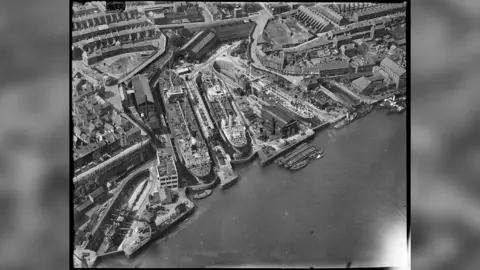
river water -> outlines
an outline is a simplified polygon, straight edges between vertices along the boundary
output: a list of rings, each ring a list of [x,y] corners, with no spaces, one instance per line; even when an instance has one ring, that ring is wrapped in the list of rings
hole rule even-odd
[[[196,202],[197,208],[194,214],[168,236],[152,244],[137,256],[130,260],[121,257],[109,259],[101,263],[98,267],[198,267],[231,266],[345,266],[350,260],[353,266],[398,266],[406,256],[406,115],[386,115],[386,110],[375,110],[369,115],[338,130],[331,129],[320,131],[312,142],[325,150],[324,159],[311,161],[307,167],[293,173],[272,164],[266,167],[260,167],[257,161],[242,165],[236,169],[242,179],[227,190],[216,189],[210,197]]]

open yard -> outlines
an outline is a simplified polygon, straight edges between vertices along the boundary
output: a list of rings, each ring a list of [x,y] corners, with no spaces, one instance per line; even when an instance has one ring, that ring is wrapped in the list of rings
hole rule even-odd
[[[305,29],[301,26],[295,21],[291,19],[287,19],[284,21],[286,26],[290,29],[291,32],[293,32],[293,39],[297,42],[305,41],[312,37],[313,35],[309,33],[307,29]]]
[[[280,21],[276,20],[277,21],[272,21],[267,24],[266,29],[267,32],[269,36],[273,38],[276,42],[282,45],[295,43],[295,40],[290,36],[291,31],[282,23]]]
[[[147,51],[145,52],[141,52],[129,53],[120,55],[105,59],[96,65],[97,69],[109,75],[118,79],[128,72],[133,70],[133,69],[149,59],[156,51]]]

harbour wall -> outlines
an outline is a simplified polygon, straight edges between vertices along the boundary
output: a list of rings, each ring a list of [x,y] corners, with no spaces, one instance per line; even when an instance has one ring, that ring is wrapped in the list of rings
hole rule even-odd
[[[214,186],[217,182],[219,178],[217,174],[215,180],[210,183],[206,184],[202,184],[193,186],[188,186],[186,189],[186,191],[202,191],[206,189],[208,189]]]
[[[124,252],[126,258],[129,259],[133,258],[135,256],[142,250],[147,246],[175,228],[176,225],[178,224],[194,212],[195,207],[193,207],[189,209],[184,213],[179,216],[170,224],[165,228],[158,231],[152,234],[151,238],[145,243],[135,251],[131,254],[128,254]]]
[[[231,164],[235,165],[236,164],[241,164],[251,161],[258,153],[259,152],[255,151],[248,157],[243,159],[235,160],[231,160]]]
[[[96,263],[98,264],[99,263],[103,260],[107,258],[117,257],[117,256],[121,255],[125,255],[124,251],[122,250],[116,250],[118,251],[114,251],[100,255],[97,255]]]
[[[319,131],[328,127],[331,124],[328,122],[326,122],[324,123],[312,128],[315,132]],[[342,119],[344,117],[343,115]]]

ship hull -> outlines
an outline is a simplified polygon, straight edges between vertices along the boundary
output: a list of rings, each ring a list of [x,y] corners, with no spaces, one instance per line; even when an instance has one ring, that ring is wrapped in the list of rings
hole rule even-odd
[[[191,175],[203,181],[208,181],[213,180],[214,173],[213,172],[212,168],[212,164],[209,165],[209,169],[207,174],[203,175],[200,175],[194,171],[190,168],[185,166],[185,163],[184,165],[187,169]]]
[[[158,231],[153,232],[151,237],[147,239],[144,243],[142,243],[140,247],[136,249],[132,252],[124,252],[127,259],[131,259],[147,246],[151,243],[164,235],[170,231],[179,223],[189,216],[194,212],[194,208],[191,208],[186,212],[180,216],[170,224],[169,224],[167,228],[158,230]]]

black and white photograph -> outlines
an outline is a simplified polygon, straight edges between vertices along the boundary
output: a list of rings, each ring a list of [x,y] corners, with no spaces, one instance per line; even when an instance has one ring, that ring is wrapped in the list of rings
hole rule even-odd
[[[410,269],[409,194],[410,108],[410,2],[272,2],[70,1],[71,127],[71,236],[71,261],[74,268],[187,268],[236,267],[369,268]]]

